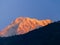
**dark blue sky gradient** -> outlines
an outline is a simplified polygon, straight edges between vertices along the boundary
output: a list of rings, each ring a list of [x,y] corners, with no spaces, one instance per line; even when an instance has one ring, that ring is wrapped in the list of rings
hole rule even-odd
[[[29,17],[31,17],[39,19],[53,19],[51,20],[56,21],[60,20],[60,0],[0,0],[0,30],[7,26],[9,23],[10,25],[10,22],[14,20],[16,18],[20,16]]]

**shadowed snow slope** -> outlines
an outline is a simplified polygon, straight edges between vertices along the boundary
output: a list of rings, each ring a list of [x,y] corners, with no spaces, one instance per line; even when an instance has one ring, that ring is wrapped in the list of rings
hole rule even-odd
[[[20,18],[17,18],[9,25],[0,32],[0,37],[6,37],[16,35],[24,34],[29,32],[37,28],[48,25],[48,24],[52,23],[52,21],[48,19],[44,20],[38,20],[34,18],[22,17],[18,17]]]
[[[19,35],[8,37],[0,37],[0,45],[60,45],[60,22],[54,22],[56,23],[52,23],[48,25],[34,30],[29,32],[30,33],[22,34],[24,35]]]

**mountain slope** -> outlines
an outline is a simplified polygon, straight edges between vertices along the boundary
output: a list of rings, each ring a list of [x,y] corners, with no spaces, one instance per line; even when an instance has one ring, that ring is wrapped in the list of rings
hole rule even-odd
[[[51,23],[52,23],[52,21],[48,19],[44,20],[40,20],[33,18],[24,17],[21,17],[17,18],[9,25],[1,31],[0,32],[0,37],[6,37],[11,36],[24,34],[29,32],[37,28],[45,26]]]
[[[60,22],[56,22],[52,23],[46,26],[42,27],[38,29],[36,29],[28,33],[22,35],[18,35],[9,37],[0,37],[0,45],[60,45]]]

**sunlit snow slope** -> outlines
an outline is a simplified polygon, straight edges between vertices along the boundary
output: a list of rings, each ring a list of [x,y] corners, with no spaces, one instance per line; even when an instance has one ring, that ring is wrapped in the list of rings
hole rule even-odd
[[[16,35],[24,34],[29,32],[37,28],[48,25],[49,24],[53,22],[49,19],[41,20],[39,20],[34,18],[24,17],[19,17],[17,18],[9,25],[0,32],[0,36],[2,37],[6,37]]]

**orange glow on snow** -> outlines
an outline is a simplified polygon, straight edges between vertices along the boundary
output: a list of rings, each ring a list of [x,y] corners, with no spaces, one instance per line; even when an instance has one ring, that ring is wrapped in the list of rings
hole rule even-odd
[[[41,27],[44,26],[48,25],[48,24],[52,23],[52,21],[48,19],[44,20],[39,20],[34,18],[24,17],[18,17],[20,18],[16,18],[16,20],[15,20],[9,25],[4,29],[2,29],[4,30],[0,32],[0,36],[3,35],[4,35],[9,32],[10,29],[11,31],[11,28],[13,32],[13,30],[17,33],[15,34],[24,34],[29,32],[41,26]],[[18,27],[14,27],[17,23],[18,25]]]
[[[27,18],[19,17],[21,18],[17,18],[15,21],[16,23],[20,23],[17,31],[19,34],[23,34],[35,29],[38,27],[43,26],[45,26],[51,23],[52,21],[48,19],[44,20],[39,20],[32,18],[25,17]]]

